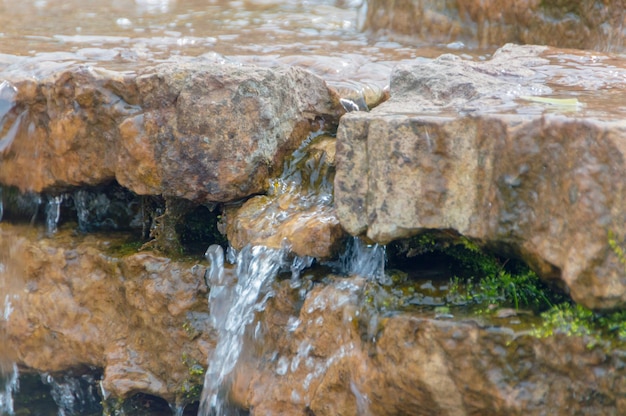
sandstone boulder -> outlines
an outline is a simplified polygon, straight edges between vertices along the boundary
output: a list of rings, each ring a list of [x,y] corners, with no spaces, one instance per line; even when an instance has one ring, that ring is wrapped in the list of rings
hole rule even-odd
[[[311,131],[332,125],[343,111],[334,92],[330,91],[323,80],[300,68],[271,69],[217,62],[198,61],[162,64],[133,73],[116,72],[89,66],[35,64],[36,68],[14,68],[0,74],[0,109],[2,118],[0,146],[0,184],[18,187],[22,191],[59,193],[76,186],[95,185],[115,180],[135,193],[178,197],[201,203],[233,200],[265,191],[267,177],[281,171],[283,157],[298,147]]]
[[[617,52],[624,50],[624,35],[622,28],[625,16],[623,0],[611,0],[607,1],[591,0],[540,1],[536,0],[513,1],[501,0],[467,0],[455,1],[409,0],[405,1],[371,0],[367,2],[367,11],[364,25],[365,29],[380,33],[408,36],[428,43],[437,42],[443,43],[460,42],[480,47],[499,46],[506,42],[549,45],[558,47],[601,50]]]
[[[72,231],[60,230],[54,238],[41,238],[42,231],[31,227],[0,224],[0,253],[10,253],[11,268],[5,273],[21,272],[19,277],[0,274],[0,281],[12,282],[14,287],[22,286],[11,300],[12,312],[8,321],[0,329],[2,348],[11,351],[10,357],[23,367],[42,372],[64,372],[91,367],[105,370],[102,386],[112,397],[123,398],[138,392],[159,396],[171,402],[184,402],[187,398],[187,388],[193,375],[190,367],[197,364],[205,366],[208,352],[214,344],[213,333],[208,322],[207,289],[204,279],[205,267],[198,264],[175,261],[147,253],[140,253],[123,256],[114,253],[115,246],[123,247],[124,239],[94,235],[76,237]]]
[[[356,112],[342,117],[338,132],[335,201],[339,221],[352,235],[365,234],[374,241],[384,243],[418,234],[426,229],[452,229],[504,254],[521,257],[546,279],[562,279],[574,300],[590,308],[626,308],[626,267],[619,251],[626,237],[626,195],[624,178],[626,174],[626,125],[622,98],[626,87],[626,61],[612,56],[543,47],[506,45],[487,62],[475,62],[447,54],[430,62],[398,67],[392,75],[390,100],[368,113]]]

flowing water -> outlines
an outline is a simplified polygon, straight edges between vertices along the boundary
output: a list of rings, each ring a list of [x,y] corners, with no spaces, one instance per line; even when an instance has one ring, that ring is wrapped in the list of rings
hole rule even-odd
[[[19,288],[18,278],[16,269],[12,263],[10,253],[5,257],[0,253],[0,340],[4,340],[6,335],[6,326],[13,310],[12,302],[17,295]],[[0,414],[12,414],[14,409],[14,404],[13,395],[19,388],[19,373],[17,365],[12,360],[14,351],[8,351],[3,341],[0,346]]]
[[[16,92],[14,87],[1,79],[2,72],[21,73],[39,76],[47,70],[82,64],[129,72],[165,61],[188,61],[200,57],[267,66],[295,65],[304,67],[321,76],[331,85],[353,96],[359,108],[369,93],[379,94],[387,85],[392,67],[398,63],[431,58],[452,50],[460,54],[459,45],[420,45],[370,38],[360,30],[366,6],[365,0],[327,0],[314,2],[295,0],[132,0],[87,1],[33,0],[0,3],[0,121],[0,152],[9,147],[20,124],[19,117],[6,127],[4,115],[11,111]],[[202,395],[201,414],[227,415],[233,412],[226,398],[246,337],[260,336],[254,326],[254,319],[272,295],[272,284],[280,271],[291,272],[293,285],[297,288],[300,271],[312,264],[312,259],[289,255],[289,248],[247,247],[238,252],[230,251],[227,256],[235,266],[225,264],[223,250],[218,246],[211,246],[205,254],[212,264],[207,278],[210,288],[210,318],[218,336],[217,345],[209,361]],[[33,222],[38,215],[44,215],[47,235],[55,234],[64,209],[75,211],[80,231],[123,228],[108,215],[112,198],[101,192],[78,190],[70,195],[21,194],[13,197],[21,215]],[[331,266],[345,274],[357,274],[385,284],[385,248],[355,239],[341,258]],[[91,385],[91,381],[74,378],[55,379],[52,375],[44,375],[43,381],[50,389],[60,415],[78,414],[92,408],[95,392],[82,393],[81,383]],[[308,184],[319,191],[298,195],[298,205],[322,212],[332,205],[332,180],[324,179],[317,165],[308,167]],[[13,395],[18,387],[18,369],[9,353],[0,344],[0,413],[13,414]],[[291,165],[285,167],[285,176],[272,185],[275,196],[301,191],[303,166],[297,163],[300,154],[296,154]],[[19,284],[2,287],[2,314],[0,321],[0,339],[11,312],[11,300],[19,291]],[[0,282],[20,281],[17,274],[10,271],[0,257]],[[138,223],[137,200],[129,201],[125,214],[129,224]],[[366,414],[367,398],[355,390],[360,409]],[[279,222],[291,214],[283,212],[273,215]],[[2,191],[0,187],[0,221],[3,216]],[[305,344],[300,354],[305,360],[308,352]],[[478,51],[464,51],[476,57]]]
[[[288,250],[284,249],[271,249],[261,246],[247,246],[237,255],[235,276],[227,276],[223,261],[223,249],[219,246],[211,246],[207,251],[207,256],[211,262],[211,268],[209,272],[209,284],[211,288],[209,299],[211,320],[217,332],[218,342],[210,358],[205,380],[200,411],[203,415],[213,414],[217,416],[230,414],[225,399],[231,384],[230,376],[241,353],[246,330],[253,321],[256,312],[263,310],[264,305],[271,294],[271,285],[285,260]]]

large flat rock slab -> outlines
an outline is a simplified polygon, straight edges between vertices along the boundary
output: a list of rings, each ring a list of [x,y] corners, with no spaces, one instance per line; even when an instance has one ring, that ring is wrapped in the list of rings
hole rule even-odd
[[[391,82],[391,99],[369,113],[354,112],[342,117],[338,132],[335,201],[338,218],[347,231],[355,235],[364,234],[372,240],[383,243],[412,236],[429,229],[452,229],[504,254],[521,257],[546,279],[562,279],[574,300],[592,308],[626,307],[626,266],[618,251],[626,236],[626,193],[623,179],[626,175],[626,110],[623,99],[626,88],[626,61],[612,56],[543,47],[506,45],[485,62],[468,61],[449,54],[429,62],[395,68]]]
[[[272,69],[203,60],[192,62],[166,63],[132,73],[116,72],[85,65],[33,63],[31,68],[27,62],[4,70],[0,75],[0,184],[15,186],[24,191],[60,193],[77,186],[96,185],[115,180],[135,193],[178,197],[201,203],[233,200],[265,191],[268,177],[280,172],[284,156],[290,154],[312,131],[332,125],[343,112],[336,95],[319,77],[299,68]]]

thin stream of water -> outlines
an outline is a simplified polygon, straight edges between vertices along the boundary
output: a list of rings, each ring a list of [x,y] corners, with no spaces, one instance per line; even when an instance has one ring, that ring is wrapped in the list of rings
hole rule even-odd
[[[220,416],[230,414],[226,398],[231,382],[230,377],[243,348],[244,333],[254,319],[255,312],[263,310],[265,302],[270,294],[271,285],[279,271],[286,263],[287,249],[272,249],[261,246],[247,246],[237,254],[236,276],[232,276],[224,267],[224,254],[221,246],[211,245],[207,251],[206,256],[212,262],[207,280],[210,287],[209,302],[211,320],[218,335],[217,344],[209,360],[208,369],[206,373],[199,414]]]
[[[14,404],[13,395],[19,388],[19,372],[16,363],[7,363],[4,357],[0,356],[0,414],[13,414],[14,410]],[[9,318],[13,310],[11,303],[11,295],[7,293],[3,296],[2,313],[0,317],[0,339],[4,338],[4,331],[3,326],[7,324]],[[0,262],[0,277],[7,272],[4,264]],[[2,348],[0,348],[0,353],[2,352]]]

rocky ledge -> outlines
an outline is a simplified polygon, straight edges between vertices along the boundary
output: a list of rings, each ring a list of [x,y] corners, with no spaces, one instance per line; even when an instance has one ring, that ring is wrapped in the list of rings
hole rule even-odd
[[[115,72],[84,65],[68,65],[61,67],[37,62],[34,68],[20,66],[3,71],[0,92],[2,125],[0,145],[0,183],[27,191],[59,194],[79,186],[94,186],[115,180],[137,194],[182,198],[199,203],[234,200],[267,190],[267,177],[279,174],[285,156],[291,154],[312,131],[331,128],[344,111],[336,94],[328,88],[323,80],[304,70],[294,67],[276,70],[250,66],[200,60],[196,62],[162,64],[137,73]]]
[[[626,238],[626,148],[626,111],[621,98],[626,87],[626,64],[620,59],[607,55],[534,46],[505,46],[496,52],[492,58],[484,62],[466,60],[454,55],[444,55],[434,61],[396,67],[391,80],[391,99],[368,113],[354,112],[342,117],[337,136],[337,171],[335,179],[335,204],[340,223],[353,235],[365,234],[371,240],[382,243],[413,236],[428,230],[452,230],[504,255],[520,257],[547,280],[562,281],[574,300],[592,309],[626,308],[626,266],[614,244]]]
[[[101,194],[81,187],[116,182],[128,189],[106,191],[134,204],[128,215],[145,226],[145,203],[136,194],[153,196],[152,228],[168,223],[171,231],[191,207],[218,208],[210,216],[237,249],[252,243],[278,247],[286,239],[299,256],[337,257],[348,233],[379,243],[404,242],[410,253],[417,238],[429,232],[526,262],[546,281],[559,283],[575,301],[592,309],[626,308],[626,197],[624,188],[626,141],[623,100],[626,72],[624,60],[610,55],[541,47],[507,45],[484,62],[451,55],[397,67],[391,78],[391,99],[370,112],[344,113],[336,94],[319,79],[297,68],[272,70],[211,63],[158,66],[142,74],[115,73],[87,67],[34,69],[32,79],[6,72],[1,88],[0,184],[21,202],[17,190],[47,194],[47,200],[30,193],[35,218],[43,199],[48,201],[53,224],[63,215],[60,194],[71,191],[80,230],[81,213],[95,213]],[[625,403],[623,331],[611,334],[615,345],[597,345],[574,331],[541,338],[528,327],[511,329],[509,322],[436,314],[432,307],[393,310],[370,302],[379,285],[362,277],[337,277],[305,272],[300,282],[277,279],[265,310],[258,309],[258,334],[244,337],[246,345],[232,379],[231,404],[255,414],[472,414],[621,414]],[[0,224],[0,288],[10,299],[11,319],[0,322],[0,354],[17,362],[22,368],[42,372],[102,372],[101,391],[113,398],[124,398],[141,391],[180,405],[197,400],[208,357],[217,342],[207,306],[206,263],[199,255],[190,261],[125,246],[125,237],[76,233],[70,219],[55,233],[36,226]],[[280,180],[274,181],[287,157],[314,131],[340,121],[336,139],[320,136]]]
[[[320,415],[475,414],[539,415],[547,414],[605,414],[613,414],[626,407],[626,386],[623,381],[625,349],[594,343],[592,338],[564,333],[546,337],[530,330],[536,319],[526,322],[525,313],[496,317],[462,314],[455,317],[429,309],[385,312],[379,286],[363,278],[328,276],[321,281],[305,273],[299,287],[288,279],[276,282],[266,309],[257,315],[261,324],[245,339],[242,355],[232,377],[231,405],[258,414]],[[77,375],[94,371],[103,374],[98,389],[111,398],[127,398],[136,393],[154,394],[180,406],[198,400],[207,359],[216,342],[206,303],[205,262],[174,260],[149,253],[132,253],[121,237],[93,234],[78,238],[69,230],[61,230],[52,238],[43,237],[42,228],[0,225],[0,253],[11,253],[10,259],[1,258],[17,296],[12,301],[13,312],[6,326],[0,328],[5,341],[0,348],[27,369],[54,374],[71,370]]]

